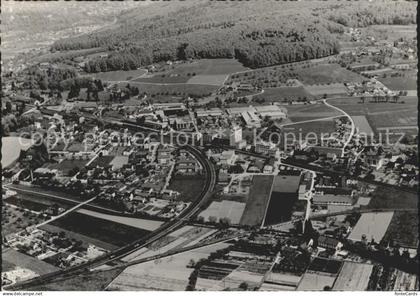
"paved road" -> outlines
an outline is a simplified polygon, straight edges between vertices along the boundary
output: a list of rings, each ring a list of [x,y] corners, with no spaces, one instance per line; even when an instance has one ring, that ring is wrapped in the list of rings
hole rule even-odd
[[[347,140],[344,144],[342,149],[342,153],[341,157],[344,157],[345,151],[345,149],[349,144],[351,140],[354,135],[355,131],[355,124],[352,118],[348,113],[341,109],[328,103],[326,98],[323,101],[325,105],[326,105],[340,112],[350,119],[350,121],[352,126],[351,129],[350,134]]]

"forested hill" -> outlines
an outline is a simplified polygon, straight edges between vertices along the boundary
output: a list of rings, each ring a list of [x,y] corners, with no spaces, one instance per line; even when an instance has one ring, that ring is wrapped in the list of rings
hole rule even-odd
[[[335,34],[343,31],[346,26],[364,26],[372,24],[401,24],[416,23],[416,3],[404,1],[376,0],[372,1],[267,1],[183,1],[159,2],[135,9],[120,16],[116,24],[112,28],[81,36],[58,41],[52,46],[52,50],[62,50],[104,47],[111,49],[113,53],[106,58],[99,58],[87,64],[86,71],[91,72],[107,71],[121,69],[130,69],[156,62],[170,60],[194,58],[236,58],[245,65],[252,68],[321,57],[336,53],[339,49]]]

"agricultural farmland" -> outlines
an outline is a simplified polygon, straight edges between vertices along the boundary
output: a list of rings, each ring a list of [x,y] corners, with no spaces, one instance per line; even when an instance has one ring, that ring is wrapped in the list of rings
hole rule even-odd
[[[393,209],[413,209],[417,208],[417,204],[418,198],[417,194],[413,192],[402,191],[395,188],[391,188],[383,186],[377,186],[374,192],[372,192],[371,200],[368,206],[368,208],[376,209],[385,208],[392,210]]]
[[[343,110],[351,115],[363,115],[367,116],[372,114],[376,114],[387,113],[392,110],[391,114],[397,111],[417,110],[417,98],[402,97],[398,103],[375,103],[366,101],[365,103],[361,103],[360,99],[355,97],[349,97],[345,98],[335,98],[328,101],[331,105],[335,106]]]
[[[284,132],[291,136],[287,136],[291,141],[293,134],[298,140],[300,136],[304,139],[306,138],[304,137],[313,138],[313,134],[319,136],[322,134],[330,134],[336,131],[335,124],[333,118],[328,120],[323,120],[299,123],[288,125],[284,127]]]
[[[316,64],[308,69],[302,68],[298,68],[294,71],[298,74],[298,78],[304,85],[322,85],[327,86],[328,84],[348,82],[361,82],[366,79],[364,77],[358,74],[350,71],[344,68],[337,64]]]
[[[258,95],[253,98],[257,99],[264,98],[265,102],[282,102],[295,101],[301,99],[307,98],[309,100],[313,98],[313,97],[304,87],[301,86],[297,87],[282,87],[270,88],[264,89],[264,93]]]
[[[168,69],[140,77],[133,80],[138,82],[157,83],[184,83],[193,84],[212,85],[221,86],[225,80],[228,74],[240,71],[244,71],[248,69],[234,59],[203,59],[179,64],[175,64],[165,67],[170,69]]]
[[[297,122],[306,120],[317,119],[336,116],[343,115],[340,112],[324,104],[315,104],[311,105],[289,105],[286,107],[288,112],[288,118],[292,120],[293,122]]]
[[[363,133],[367,135],[369,135],[373,134],[373,131],[367,120],[365,116],[352,116],[352,118],[357,129],[359,133]]]
[[[322,85],[305,85],[305,88],[311,95],[320,97],[326,95],[344,95],[348,92],[347,91],[343,83],[330,83],[332,84]]]
[[[418,243],[419,236],[418,235],[418,212],[396,211],[384,236],[383,241],[387,242],[392,241],[406,247],[416,248]]]
[[[407,77],[393,77],[379,78],[378,80],[380,81],[391,90],[417,90],[417,80],[415,79],[416,75],[417,74],[412,74],[414,75],[407,75]]]
[[[87,76],[92,77],[96,79],[100,79],[103,81],[112,81],[110,82],[116,81],[114,82],[121,81],[127,81],[138,77],[143,75],[147,73],[148,72],[144,69],[136,69],[138,70],[134,70],[124,71],[123,70],[117,71],[112,71],[106,72],[92,73]]]

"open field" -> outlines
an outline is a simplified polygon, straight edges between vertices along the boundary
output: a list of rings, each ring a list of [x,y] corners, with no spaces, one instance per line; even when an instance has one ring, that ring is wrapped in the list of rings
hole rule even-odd
[[[310,139],[314,138],[313,132],[318,136],[322,134],[330,134],[335,132],[335,123],[332,119],[330,120],[323,120],[310,122],[291,124],[293,125],[288,125],[284,127],[284,132],[290,134],[287,138],[291,141],[293,139],[292,135],[294,135],[297,140],[301,135],[304,140],[306,136]]]
[[[352,118],[356,127],[357,128],[359,133],[364,133],[368,135],[374,134],[373,133],[373,131],[367,120],[365,116],[352,116]]]
[[[419,239],[418,232],[418,223],[419,221],[417,212],[395,211],[389,226],[382,240],[386,242],[392,241],[406,247],[416,248]]]
[[[139,239],[149,233],[149,231],[140,229],[122,224],[113,222],[106,220],[75,212],[72,212],[63,217],[56,220],[51,223],[52,225],[71,231],[118,246],[122,246],[137,239]]]
[[[138,70],[121,71],[123,70],[117,71],[102,72],[96,73],[91,73],[86,75],[92,77],[96,79],[100,79],[104,81],[123,81],[130,80],[134,78],[138,77],[146,73],[147,73],[147,71],[143,69],[136,69]]]
[[[264,218],[270,197],[273,180],[273,176],[262,175],[258,175],[253,177],[252,183],[247,203],[240,222],[241,225],[260,226]]]
[[[140,77],[132,80],[134,82],[156,83],[181,83],[179,84],[185,83],[189,80],[191,75],[186,75],[172,74],[173,76],[169,74],[151,74],[149,75]]]
[[[367,98],[365,103],[360,103],[360,99],[355,97],[345,97],[347,98],[331,99],[328,101],[331,105],[335,106],[343,110],[351,115],[362,115],[381,114],[378,112],[382,112],[386,113],[390,111],[394,112],[404,110],[417,110],[417,98],[401,97],[400,101],[404,101],[404,103],[369,103]]]
[[[300,98],[302,99],[305,98],[310,99],[314,97],[303,87],[301,86],[297,87],[282,87],[270,88],[264,89],[264,93],[256,96],[254,97],[255,99],[264,98],[266,102],[285,102],[288,100],[292,100],[294,101]]]
[[[391,188],[383,186],[377,186],[376,190],[372,194],[370,203],[367,207],[372,209],[379,208],[389,208],[390,210],[395,209],[412,209],[417,208],[417,203],[418,197],[416,193],[403,191],[399,190],[395,188]]]
[[[7,267],[15,266],[32,270],[39,275],[42,275],[47,273],[56,271],[60,270],[59,268],[30,256],[19,252],[13,249],[9,248],[4,248],[2,251],[2,267],[3,264]]]
[[[393,216],[394,212],[378,212],[374,213],[363,213],[355,226],[351,232],[348,238],[349,240],[358,241],[362,241],[362,235],[365,235],[367,240],[370,241],[374,239],[376,243],[381,241],[387,230]]]
[[[163,223],[163,222],[151,220],[136,218],[126,217],[100,213],[93,211],[85,209],[78,209],[77,212],[83,214],[102,219],[122,224],[149,231],[153,231],[160,227]]]
[[[113,250],[118,248],[117,246],[97,239],[71,231],[50,224],[46,224],[39,227],[42,230],[52,233],[59,233],[63,231],[66,235],[68,238],[77,240],[83,242],[82,246],[88,247],[89,244],[92,244],[98,247],[102,248],[106,250]]]
[[[3,201],[7,204],[9,204],[24,208],[30,210],[38,212],[45,210],[54,204],[52,201],[42,199],[32,195],[19,193],[17,195],[10,197]]]
[[[356,73],[350,71],[344,68],[337,64],[318,64],[308,68],[298,68],[294,71],[298,74],[299,79],[303,84],[308,85],[328,85],[328,83],[358,82],[365,80],[362,76]]]
[[[414,74],[412,76],[402,77],[396,77],[378,78],[379,82],[380,81],[391,90],[416,90],[417,88],[417,79],[416,81],[417,74],[412,73]]]
[[[188,80],[188,83],[191,84],[201,84],[218,85],[222,85],[225,80],[227,76],[226,74],[216,74],[212,75],[199,75],[195,76]]]
[[[169,70],[163,71],[133,80],[138,82],[159,83],[185,83],[192,84],[213,85],[220,86],[224,81],[228,74],[240,71],[243,71],[248,69],[234,59],[204,59],[191,62],[171,65]]]
[[[311,95],[316,96],[330,95],[345,94],[347,93],[346,89],[343,83],[330,83],[332,84],[320,85],[311,85],[305,86],[305,88]]]
[[[381,39],[396,40],[400,38],[408,38],[413,39],[416,35],[416,25],[373,25],[360,29],[366,32],[366,34],[373,36],[376,40]]]
[[[37,286],[33,286],[33,290],[40,291],[57,291],[61,290],[70,291],[100,291],[104,290],[109,283],[123,270],[119,268],[107,270],[98,270],[85,273],[67,278],[64,280],[54,281]]]
[[[171,180],[168,189],[176,191],[180,193],[179,200],[186,202],[190,202],[195,200],[202,190],[205,180],[202,176],[174,176]]]
[[[393,112],[376,114],[370,114],[368,117],[369,122],[376,128],[392,127],[417,126],[417,113],[416,115],[417,110],[413,109],[411,110],[402,110]]]
[[[313,119],[323,118],[335,116],[342,115],[340,112],[324,104],[314,104],[310,105],[290,105],[286,106],[288,113],[288,118],[295,122]]]
[[[213,201],[207,209],[200,213],[199,217],[203,217],[205,221],[211,221],[211,219],[215,219],[216,221],[220,221],[220,219],[225,218],[229,219],[230,224],[239,224],[240,221],[245,208],[245,203],[243,203],[232,201],[224,200],[220,202]]]
[[[336,278],[336,276],[335,275],[331,275],[316,273],[308,272],[303,275],[303,276],[297,288],[298,291],[323,291],[326,286],[331,287],[332,287]]]
[[[184,291],[188,283],[188,279],[193,269],[185,267],[189,264],[190,260],[194,260],[196,262],[203,258],[207,258],[209,254],[218,250],[223,249],[229,246],[229,244],[223,243],[219,243],[210,246],[206,246],[201,248],[153,261],[139,264],[128,267],[117,277],[112,282],[106,290],[127,290],[131,291],[136,290],[148,291],[149,290]]]
[[[333,288],[334,291],[364,291],[368,288],[369,278],[373,268],[373,265],[369,264],[365,264],[352,262],[344,262],[343,266]]]

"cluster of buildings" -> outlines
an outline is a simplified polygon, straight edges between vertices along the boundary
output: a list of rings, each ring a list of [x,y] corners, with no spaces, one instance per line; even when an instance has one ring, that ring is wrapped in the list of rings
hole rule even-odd
[[[371,78],[370,80],[362,82],[363,83],[355,82],[345,83],[348,93],[353,96],[362,96],[368,98],[378,97],[383,98],[388,98],[396,96],[400,93],[391,90],[382,83],[375,78]]]
[[[106,253],[106,250],[92,244],[87,245],[82,242],[70,238],[63,232],[58,233],[45,231],[40,229],[34,229],[30,231],[24,231],[6,236],[7,246],[15,250],[23,253],[35,258],[49,263],[63,269],[69,267],[81,264]]]

